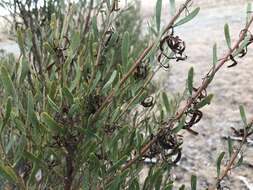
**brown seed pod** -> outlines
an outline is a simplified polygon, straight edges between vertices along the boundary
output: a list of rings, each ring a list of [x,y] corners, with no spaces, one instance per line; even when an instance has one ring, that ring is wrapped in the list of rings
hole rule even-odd
[[[151,107],[154,105],[154,97],[150,96],[148,96],[148,97],[144,99],[141,103],[142,106],[146,108]]]

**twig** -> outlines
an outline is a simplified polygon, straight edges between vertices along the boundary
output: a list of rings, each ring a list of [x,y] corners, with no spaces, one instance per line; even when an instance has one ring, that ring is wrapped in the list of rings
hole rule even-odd
[[[172,119],[167,122],[167,126],[163,128],[162,128],[158,131],[157,135],[154,136],[152,140],[148,141],[141,150],[140,153],[130,160],[121,170],[122,171],[124,171],[137,161],[140,157],[146,153],[152,145],[156,142],[158,138],[160,133],[164,131],[164,129],[168,128],[172,128],[175,122],[179,120],[184,114],[187,109],[190,108],[193,103],[205,89],[206,89],[210,82],[209,80],[211,79],[207,78],[203,80],[203,82],[194,96],[189,99],[186,104],[181,111],[177,112],[176,116]],[[244,40],[244,37],[249,28],[253,21],[253,15],[250,20],[245,27],[242,34],[238,40],[233,47],[234,48],[229,49],[227,53],[226,53],[224,57],[218,65],[212,70],[211,75],[213,77],[225,63],[228,59],[229,60],[230,55],[238,48],[240,43]]]
[[[139,57],[133,64],[131,68],[129,70],[120,81],[120,87],[124,86],[123,85],[133,73],[136,69],[138,66],[152,49],[154,47],[156,43],[154,42],[153,42],[147,47],[146,47]],[[186,0],[186,1],[183,6],[179,9],[175,16],[171,19],[169,23],[165,29],[163,33],[164,34],[170,30],[170,29],[181,14],[186,8],[187,6],[191,1],[192,0]],[[102,111],[112,100],[115,94],[115,89],[112,89],[112,90],[107,97],[106,97],[104,102],[103,103],[93,116],[93,121],[95,121],[98,116]]]
[[[244,139],[240,137],[230,136],[231,137],[227,136],[223,135],[225,136],[222,136],[222,140],[223,139],[227,140],[229,138],[234,141],[239,141],[240,142]],[[253,140],[248,139],[247,142],[247,143],[249,146],[253,146]]]
[[[214,187],[209,188],[209,190],[213,190],[217,189],[217,187],[220,183],[228,174],[228,173],[232,168],[236,160],[236,159],[241,151],[242,149],[242,148],[247,141],[248,133],[247,127],[245,125],[244,127],[244,134],[243,138],[235,152],[233,153],[228,163],[221,174],[222,175],[218,178]],[[248,125],[249,127],[253,125],[253,119]]]

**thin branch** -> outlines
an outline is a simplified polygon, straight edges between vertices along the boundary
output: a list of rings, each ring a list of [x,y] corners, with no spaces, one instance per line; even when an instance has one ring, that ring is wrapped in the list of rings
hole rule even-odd
[[[131,68],[129,70],[123,77],[120,82],[120,87],[122,87],[128,79],[131,76],[138,66],[148,54],[156,44],[157,43],[153,42],[147,47],[146,47],[139,57],[133,64]],[[163,33],[164,34],[170,30],[170,29],[181,14],[187,7],[191,0],[186,0],[186,1],[181,7],[176,14],[170,21]],[[112,89],[112,90],[107,97],[106,97],[104,102],[93,116],[93,121],[95,121],[98,116],[106,106],[108,106],[111,102],[115,94],[115,89]]]
[[[209,190],[213,190],[217,189],[217,187],[220,183],[228,174],[228,173],[233,167],[235,163],[236,159],[240,153],[244,145],[247,143],[248,131],[253,124],[253,120],[246,126],[244,126],[244,135],[238,147],[234,153],[232,155],[227,165],[224,169],[221,175],[217,180],[215,186],[214,186],[210,188],[209,189]]]
[[[181,111],[178,111],[175,117],[167,122],[167,126],[163,128],[162,128],[158,131],[157,135],[154,136],[153,139],[148,142],[144,146],[141,150],[140,153],[130,160],[121,170],[121,172],[124,171],[135,163],[140,157],[146,153],[149,149],[157,140],[160,134],[167,128],[172,128],[175,122],[177,121],[184,115],[185,111],[191,107],[193,103],[199,96],[208,86],[210,84],[210,80],[209,78],[205,78],[202,84],[197,91],[194,96],[189,99],[186,104]],[[229,49],[227,53],[226,53],[224,57],[221,61],[216,67],[212,69],[211,76],[213,77],[225,63],[228,59],[229,60],[230,55],[238,48],[240,43],[244,40],[245,35],[253,21],[253,15],[250,20],[245,27],[240,37],[233,47],[234,48]]]

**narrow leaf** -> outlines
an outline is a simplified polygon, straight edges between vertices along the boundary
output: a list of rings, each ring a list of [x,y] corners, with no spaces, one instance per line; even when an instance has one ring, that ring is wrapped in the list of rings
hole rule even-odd
[[[188,73],[188,88],[190,95],[192,95],[193,87],[193,79],[194,71],[193,67],[191,67]]]
[[[176,10],[175,5],[175,0],[170,0],[170,12],[171,16],[174,16]]]
[[[64,87],[63,86],[62,91],[64,98],[66,98],[67,102],[68,100],[69,105],[72,105],[74,100],[74,98],[72,94],[69,90],[68,88]]]
[[[0,77],[2,81],[4,87],[7,95],[14,97],[16,97],[16,93],[13,83],[9,74],[7,70],[3,65],[1,68],[1,73]]]
[[[159,34],[161,22],[161,16],[162,4],[162,0],[157,0],[156,7],[156,21],[157,31]]]
[[[228,151],[230,159],[233,151],[233,149],[232,141],[229,135],[228,140]]]
[[[216,163],[217,173],[217,177],[221,176],[220,175],[221,163],[224,157],[225,153],[226,152],[222,152],[219,156]]]
[[[58,124],[55,120],[48,115],[48,113],[44,112],[41,114],[41,118],[42,122],[46,124],[49,129],[60,132],[64,132],[65,131],[62,125]]]
[[[198,7],[188,15],[176,23],[174,26],[175,27],[179,26],[186,23],[190,21],[196,16],[197,16],[198,12],[199,14],[200,8]]]
[[[191,178],[191,190],[196,190],[197,188],[197,177],[194,175],[192,175]]]
[[[239,107],[241,118],[246,128],[247,124],[247,121],[245,111],[243,106],[241,104]]]
[[[56,112],[60,112],[60,109],[58,105],[48,96],[47,95],[48,105]]]
[[[108,171],[108,173],[110,173],[117,170],[121,165],[125,163],[128,158],[127,156],[124,156],[114,164]]]
[[[226,41],[228,48],[232,49],[231,48],[231,39],[230,34],[229,25],[226,23],[224,27],[224,32]]]
[[[111,76],[109,80],[107,81],[102,90],[103,91],[107,89],[109,86],[110,88],[110,86],[114,81],[117,75],[117,71],[115,69]]]
[[[17,183],[18,183],[18,178],[13,168],[10,167],[2,164],[1,162],[0,164],[0,175],[4,176],[7,179],[12,182]]]
[[[164,92],[163,91],[162,96],[163,102],[165,106],[167,113],[170,113],[171,109],[171,108],[167,94]]]
[[[123,66],[127,66],[128,62],[129,45],[129,39],[130,41],[129,37],[129,33],[127,32],[125,32],[123,37],[121,50],[122,60]]]
[[[39,126],[38,125],[39,123],[36,115],[34,111],[34,107],[33,96],[31,92],[28,93],[27,102],[27,125],[29,125],[31,121],[33,127]]]
[[[199,109],[207,105],[208,104],[210,104],[213,97],[213,94],[211,94],[206,97],[200,102],[196,105],[196,109]]]
[[[215,68],[216,65],[218,61],[217,52],[217,44],[214,44],[213,49],[213,67]]]
[[[10,97],[8,97],[6,106],[5,110],[5,114],[2,127],[1,129],[2,131],[2,129],[6,124],[8,121],[10,117],[12,108],[12,98]]]

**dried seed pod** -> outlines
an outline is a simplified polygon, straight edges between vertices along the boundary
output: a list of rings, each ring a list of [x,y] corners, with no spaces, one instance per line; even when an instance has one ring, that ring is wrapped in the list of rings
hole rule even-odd
[[[148,71],[147,64],[146,64],[142,62],[142,63],[139,64],[136,69],[134,73],[134,78],[137,80],[142,80],[146,79],[147,75],[148,75]]]
[[[105,49],[106,48],[110,45],[111,41],[114,41],[115,45],[119,40],[119,35],[113,30],[116,30],[112,27],[107,31],[105,32],[105,36],[103,46],[104,44]]]
[[[102,99],[99,95],[89,95],[86,100],[86,106],[87,112],[92,114],[96,113],[96,112],[100,106],[103,100]]]
[[[150,96],[148,96],[148,97],[144,99],[141,103],[142,106],[148,108],[148,107],[152,107],[154,104],[154,97]]]
[[[238,63],[237,62],[232,55],[228,56],[230,57],[230,59],[233,63],[230,65],[226,67],[230,68],[236,66]]]
[[[177,36],[173,36],[173,31],[172,29],[172,33],[163,37],[161,41],[160,42],[159,47],[160,53],[158,56],[158,61],[161,65],[163,67],[167,69],[170,66],[166,65],[163,65],[162,62],[162,58],[165,58],[169,60],[172,59],[176,59],[176,61],[182,61],[188,58],[186,57],[188,56],[184,55],[185,47],[185,42],[182,40]],[[172,52],[172,55],[168,55],[165,53],[166,47],[169,47]]]

